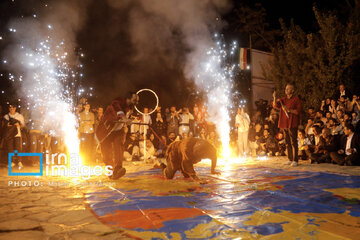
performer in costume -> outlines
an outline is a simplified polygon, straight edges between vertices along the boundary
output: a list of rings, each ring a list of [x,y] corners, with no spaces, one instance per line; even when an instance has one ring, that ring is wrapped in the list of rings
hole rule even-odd
[[[96,130],[96,137],[100,146],[103,157],[103,162],[107,165],[113,166],[113,172],[112,179],[117,179],[125,175],[126,170],[123,166],[123,160],[124,146],[126,137],[127,129],[126,122],[129,122],[128,115],[131,113],[134,106],[138,100],[138,96],[134,93],[129,93],[125,99],[121,98],[117,98],[107,107],[101,120]]]
[[[175,141],[169,145],[166,154],[166,158],[167,164],[162,163],[160,166],[162,169],[164,176],[168,179],[172,179],[178,170],[182,173],[185,178],[190,178],[194,180],[199,180],[194,169],[194,164],[198,163],[203,159],[211,159],[211,174],[220,174],[215,170],[217,162],[217,151],[213,145],[206,140],[198,138],[191,137],[180,141]]]

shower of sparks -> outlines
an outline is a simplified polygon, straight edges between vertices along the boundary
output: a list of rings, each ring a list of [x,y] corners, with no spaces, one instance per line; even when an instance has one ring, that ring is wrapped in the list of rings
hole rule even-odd
[[[5,59],[2,63],[17,67],[8,68],[15,71],[16,73],[9,73],[8,78],[16,87],[20,88],[26,101],[25,106],[22,104],[31,114],[30,124],[37,124],[42,129],[37,129],[49,134],[53,137],[63,138],[69,154],[79,154],[79,142],[76,126],[78,122],[74,113],[75,99],[86,96],[88,93],[82,88],[80,88],[80,81],[83,76],[80,72],[82,65],[78,63],[72,65],[68,64],[75,61],[69,59],[72,54],[67,52],[65,41],[57,42],[51,38],[54,27],[51,25],[46,25],[48,29],[48,35],[38,42],[30,44],[26,41],[18,45],[13,51],[13,56],[15,56],[11,62]],[[70,161],[72,165],[81,165],[81,158],[74,158],[78,161]],[[13,34],[17,34],[16,29],[10,27],[9,31]]]
[[[233,73],[237,64],[227,63],[236,52],[237,43],[233,42],[229,47],[221,41],[221,36],[215,33],[214,37],[216,44],[207,51],[206,56],[206,60],[201,65],[201,70],[197,77],[197,82],[201,84],[201,86],[205,86],[205,92],[207,96],[207,101],[206,105],[208,112],[210,121],[214,123],[222,144],[222,156],[225,158],[229,158],[231,154],[230,143],[230,112],[233,107],[231,99],[233,82]]]

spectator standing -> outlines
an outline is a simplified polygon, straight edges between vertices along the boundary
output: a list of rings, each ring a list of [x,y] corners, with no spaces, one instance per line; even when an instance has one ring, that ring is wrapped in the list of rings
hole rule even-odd
[[[242,156],[247,154],[249,150],[248,149],[248,139],[250,120],[249,115],[245,112],[244,107],[238,107],[238,112],[235,118],[235,126],[237,127],[238,135],[237,143],[238,147],[239,156]]]
[[[287,146],[287,151],[289,162],[288,160],[287,164],[291,164],[291,166],[298,166],[298,155],[297,136],[297,132],[300,121],[301,105],[300,99],[296,96],[294,96],[295,88],[293,84],[287,84],[285,90],[286,97],[280,99],[276,99],[276,91],[273,95],[274,99],[273,103],[273,107],[280,110],[279,123],[279,128],[283,129],[285,134],[285,139]]]
[[[6,129],[5,132],[4,139],[8,153],[13,153],[16,149],[16,151],[21,152],[22,150],[22,138],[21,128],[23,128],[25,123],[24,118],[21,114],[16,111],[17,107],[13,104],[9,104],[9,113],[4,116],[5,123],[4,124]],[[17,164],[19,168],[22,168],[23,166],[22,162],[19,161],[17,157],[13,157],[14,161],[12,164]]]
[[[194,116],[189,112],[189,108],[185,107],[184,107],[182,112],[180,114],[179,131],[179,135],[183,136],[183,133],[187,133],[188,134],[190,130],[190,120],[194,120]]]
[[[179,130],[179,123],[180,119],[179,114],[176,110],[175,106],[172,106],[170,109],[170,113],[167,117],[167,126],[168,124],[167,133],[168,135],[172,132],[176,134],[176,136],[178,136]]]
[[[80,113],[79,118],[79,124],[80,146],[80,151],[87,161],[92,162],[92,161],[94,157],[93,151],[94,147],[94,129],[95,117],[94,113],[90,112],[90,104],[85,104],[84,107],[84,111]]]
[[[160,136],[166,136],[166,123],[163,118],[163,117],[159,111],[158,113],[157,111],[156,116],[154,123],[154,131]]]
[[[151,117],[149,113],[149,109],[148,108],[144,108],[144,115],[143,113],[141,122],[145,124],[148,124],[146,125],[141,125],[140,128],[140,134],[144,134],[144,132],[147,133],[149,128],[149,125],[152,125],[152,121]]]

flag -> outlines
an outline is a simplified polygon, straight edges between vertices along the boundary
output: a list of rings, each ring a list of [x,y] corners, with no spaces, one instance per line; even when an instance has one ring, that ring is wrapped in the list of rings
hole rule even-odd
[[[245,70],[247,66],[247,48],[240,48],[240,68],[241,70]]]

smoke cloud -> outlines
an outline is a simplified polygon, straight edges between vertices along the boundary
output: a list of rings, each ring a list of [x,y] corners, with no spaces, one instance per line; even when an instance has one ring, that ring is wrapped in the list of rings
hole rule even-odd
[[[85,22],[86,18],[85,10],[89,1],[76,1],[66,0],[64,1],[54,1],[41,5],[32,5],[33,12],[27,17],[23,17],[12,20],[8,24],[11,35],[10,43],[5,52],[6,59],[9,59],[7,69],[11,74],[10,79],[14,80],[15,85],[20,96],[28,102],[28,109],[31,115],[30,119],[30,123],[36,125],[36,130],[42,130],[54,136],[65,137],[65,142],[69,149],[70,153],[78,153],[78,140],[76,128],[76,118],[72,111],[74,96],[71,90],[76,79],[77,72],[72,68],[78,64],[78,59],[75,49],[77,45],[76,35]]]
[[[220,15],[226,13],[231,7],[230,1],[214,0],[205,0],[201,1],[185,0],[180,1],[144,0],[119,1],[115,0],[108,0],[106,5],[97,1],[92,5],[89,14],[92,18],[80,35],[79,39],[87,56],[87,65],[91,66],[86,73],[86,77],[91,78],[91,82],[100,81],[107,84],[97,85],[99,101],[108,102],[113,98],[124,94],[129,90],[137,90],[144,87],[154,89],[160,96],[161,104],[166,105],[175,104],[179,106],[186,105],[189,94],[195,88],[193,80],[195,75],[194,64],[199,60],[195,55],[204,51],[212,42],[212,34],[225,25],[220,19]],[[92,43],[87,41],[92,38]]]

